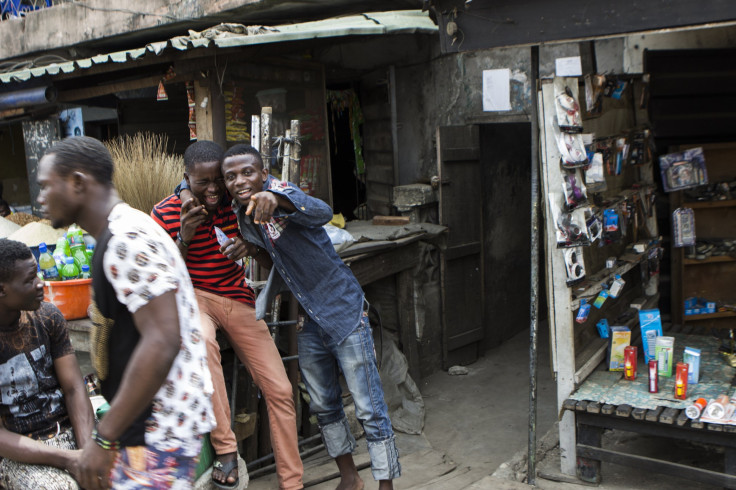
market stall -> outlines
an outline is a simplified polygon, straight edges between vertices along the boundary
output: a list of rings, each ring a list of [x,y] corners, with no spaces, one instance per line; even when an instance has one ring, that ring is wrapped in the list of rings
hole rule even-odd
[[[733,335],[733,229],[731,183],[736,176],[732,143],[703,143],[703,137],[687,140],[687,130],[678,129],[678,138],[671,138],[667,124],[649,104],[649,92],[667,85],[672,92],[672,80],[652,75],[604,75],[580,72],[575,76],[555,76],[542,81],[539,97],[542,156],[542,194],[545,211],[547,280],[552,349],[561,412],[560,439],[562,472],[592,483],[601,482],[601,461],[675,474],[688,479],[733,488],[736,484],[732,416],[733,348],[722,341]],[[712,445],[726,452],[722,470],[712,471],[667,461],[667,457],[647,458],[600,446],[604,428]],[[660,291],[660,271],[667,254],[673,259],[666,290]],[[670,300],[672,315],[662,301],[663,295]]]

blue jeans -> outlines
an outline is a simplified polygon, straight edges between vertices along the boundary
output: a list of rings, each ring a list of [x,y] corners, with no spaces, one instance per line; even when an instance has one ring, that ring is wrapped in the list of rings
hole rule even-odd
[[[365,429],[373,477],[377,480],[389,480],[399,477],[401,472],[394,435],[378,371],[371,329],[367,314],[364,313],[359,326],[340,344],[336,345],[311,318],[307,318],[298,336],[299,364],[311,400],[310,411],[316,414],[328,454],[333,458],[350,453],[356,448],[356,442],[350,431],[343,408],[339,375],[342,371],[355,404],[356,416]]]

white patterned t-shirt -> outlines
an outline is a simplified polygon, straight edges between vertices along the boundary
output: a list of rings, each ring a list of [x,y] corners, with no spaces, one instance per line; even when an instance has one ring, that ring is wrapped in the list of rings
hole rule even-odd
[[[187,268],[175,243],[151,217],[122,203],[114,207],[108,218],[111,236],[103,258],[104,273],[114,290],[118,300],[133,314],[152,299],[172,290],[176,291],[176,300],[180,329],[180,350],[163,384],[154,397],[151,417],[146,421],[145,443],[160,450],[183,449],[187,457],[200,454],[201,446],[197,436],[209,432],[215,425],[211,402],[213,387],[207,364],[205,344],[202,337],[198,306]]]

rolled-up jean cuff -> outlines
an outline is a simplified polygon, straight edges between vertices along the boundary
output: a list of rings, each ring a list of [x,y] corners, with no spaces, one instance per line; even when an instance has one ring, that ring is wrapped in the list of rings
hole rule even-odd
[[[399,454],[395,442],[395,435],[385,440],[370,442],[367,443],[371,462],[371,469],[373,477],[376,481],[383,480],[392,480],[401,476],[401,467],[399,461]]]
[[[357,443],[349,428],[347,418],[343,417],[338,421],[321,426],[322,435],[325,446],[330,457],[335,458],[342,455],[351,453],[355,450]]]

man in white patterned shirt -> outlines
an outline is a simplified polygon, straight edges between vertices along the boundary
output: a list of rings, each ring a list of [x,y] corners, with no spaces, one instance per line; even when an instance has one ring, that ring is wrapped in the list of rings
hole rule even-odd
[[[212,386],[193,288],[184,263],[174,242],[148,215],[133,209],[119,199],[112,183],[113,161],[107,149],[97,140],[85,136],[67,138],[50,149],[39,163],[38,181],[40,188],[38,201],[54,227],[76,223],[93,235],[97,241],[93,267],[93,287],[98,319],[95,325],[92,359],[101,381],[102,393],[112,406],[91,436],[93,444],[87,444],[80,459],[81,472],[80,485],[85,489],[190,488],[193,482],[197,456],[201,447],[201,435],[209,432],[214,425],[211,402]]]

